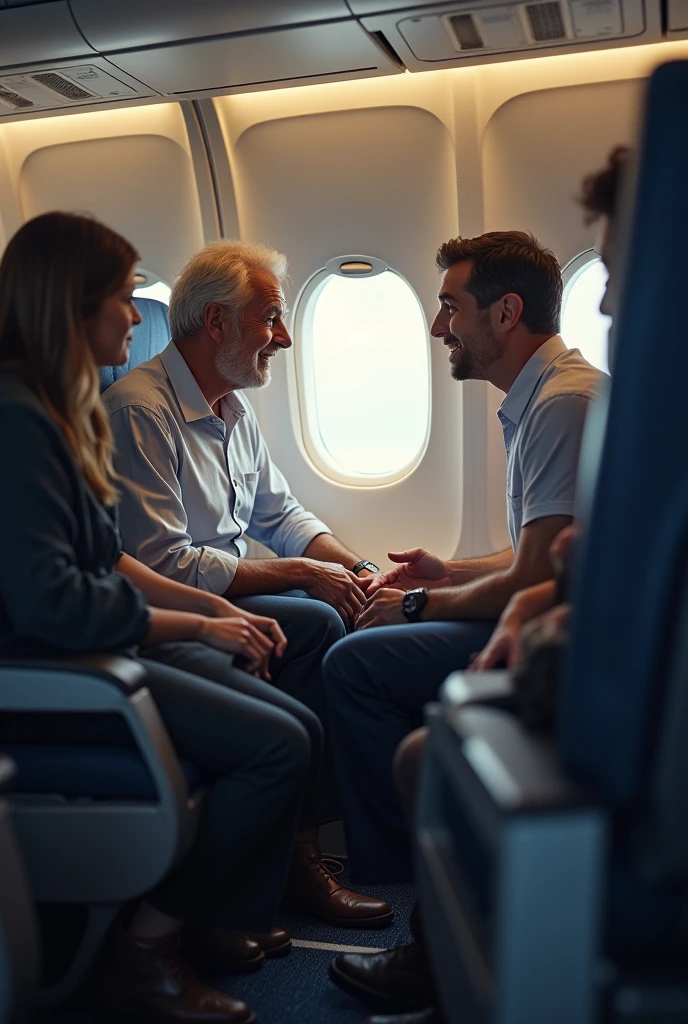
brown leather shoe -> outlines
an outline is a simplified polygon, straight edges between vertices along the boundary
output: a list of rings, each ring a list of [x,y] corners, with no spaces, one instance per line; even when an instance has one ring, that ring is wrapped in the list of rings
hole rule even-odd
[[[317,843],[300,843],[296,844],[284,897],[285,908],[311,915],[331,925],[352,928],[384,928],[392,922],[393,913],[387,902],[358,894],[344,887],[335,876],[344,869],[340,863],[330,858],[324,858]]]
[[[268,933],[249,933],[249,938],[258,944],[262,950],[266,958],[274,958],[286,956],[290,953],[292,946],[291,936],[284,929],[274,928]]]
[[[102,999],[105,1009],[119,1021],[136,1022],[143,1024],[254,1024],[256,1017],[248,1005],[201,983],[195,976],[179,953],[179,935],[153,941],[138,940],[128,933],[121,933],[115,954],[107,969],[103,980]]]
[[[265,954],[256,937],[245,932],[232,931],[219,928],[215,929],[188,928],[184,931],[183,948],[193,959],[237,973],[247,973],[260,969],[265,959]]]
[[[435,1001],[430,972],[423,950],[416,943],[374,953],[358,954],[342,954],[330,963],[330,977],[337,985],[366,1002],[391,1009],[421,1010],[432,1006]]]

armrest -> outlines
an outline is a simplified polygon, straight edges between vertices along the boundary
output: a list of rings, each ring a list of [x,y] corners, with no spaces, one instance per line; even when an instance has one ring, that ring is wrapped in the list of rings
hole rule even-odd
[[[561,768],[552,742],[529,733],[515,717],[494,707],[462,707],[437,709],[437,739],[439,748],[451,761],[455,759],[457,740],[462,759],[498,811],[507,814],[599,805],[594,795],[566,777]]]
[[[504,670],[475,673],[457,671],[450,674],[445,681],[440,691],[440,699],[443,705],[454,707],[476,704],[488,705],[509,710],[514,706],[514,692],[511,672]]]
[[[139,692],[145,689],[146,669],[134,660],[114,655],[82,655],[53,659],[0,659],[0,710],[49,711],[99,711],[118,710]]]
[[[16,773],[16,769],[13,761],[8,757],[4,755],[0,755],[0,792],[2,792],[8,788],[12,781]]]
[[[40,659],[0,659],[0,673],[4,668],[43,671],[68,671],[72,674],[100,678],[119,688],[122,692],[130,694],[145,685],[146,670],[140,663],[120,655],[102,654],[75,655],[62,658]]]

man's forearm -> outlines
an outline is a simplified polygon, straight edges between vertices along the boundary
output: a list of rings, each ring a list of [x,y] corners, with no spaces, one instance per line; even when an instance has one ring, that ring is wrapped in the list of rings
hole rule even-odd
[[[316,536],[308,545],[303,553],[303,556],[326,562],[334,562],[342,565],[349,570],[361,560],[359,556],[347,549],[337,538],[330,534],[323,533]]]
[[[458,587],[444,588],[429,591],[427,603],[421,617],[422,620],[498,619],[510,599],[524,585],[508,569],[487,575]]]
[[[240,558],[232,582],[223,596],[228,599],[257,594],[277,594],[292,589],[301,589],[306,565],[301,558],[282,558],[252,559]]]
[[[447,574],[453,585],[462,585],[490,574],[509,569],[513,563],[514,553],[512,548],[508,548],[486,556],[482,556],[470,559],[446,561]]]

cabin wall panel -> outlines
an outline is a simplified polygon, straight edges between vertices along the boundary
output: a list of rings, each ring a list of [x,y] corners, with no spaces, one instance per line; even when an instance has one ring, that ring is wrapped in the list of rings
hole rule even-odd
[[[452,139],[443,123],[431,113],[413,106],[382,107],[315,113],[254,124],[239,137],[235,148],[234,167],[241,234],[246,240],[265,241],[285,251],[290,259],[291,286],[288,300],[293,304],[303,285],[330,259],[353,251],[379,257],[401,273],[417,292],[429,320],[434,316],[438,279],[433,263],[438,240],[456,232],[456,182]],[[432,342],[433,429],[425,456],[415,472],[393,486],[357,488],[332,483],[315,470],[303,453],[293,387],[290,398],[289,374],[294,372],[292,352],[278,365],[271,389],[251,394],[274,458],[287,469],[291,485],[302,501],[316,509],[345,541],[368,557],[384,560],[387,549],[413,544],[431,545],[449,557],[457,545],[461,523],[461,397],[447,372],[447,356],[440,340]],[[368,401],[388,401],[390,417],[404,415],[385,391],[385,380],[368,381],[362,371],[360,393],[351,396],[351,416],[364,416]],[[442,500],[427,501],[441,473]],[[289,421],[295,430],[284,430]]]
[[[489,121],[485,134],[483,153],[486,230],[518,229],[531,231],[545,244],[553,248],[562,265],[594,243],[597,227],[585,226],[580,208],[573,200],[578,193],[583,176],[604,163],[612,145],[632,142],[636,135],[643,85],[639,79],[571,86],[529,93],[513,98],[499,108]]]
[[[127,110],[103,111],[0,125],[0,144],[5,147],[12,202],[6,208],[18,210],[20,222],[48,210],[61,209],[92,214],[129,238],[141,253],[143,266],[168,281],[172,280],[188,257],[204,243],[202,218],[187,133],[179,105],[163,104]],[[2,166],[0,162],[0,201],[4,209],[2,182]]]

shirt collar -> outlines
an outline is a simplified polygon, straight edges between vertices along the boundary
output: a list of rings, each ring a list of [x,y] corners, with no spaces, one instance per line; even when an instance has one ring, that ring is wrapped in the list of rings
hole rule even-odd
[[[215,414],[206,399],[190,369],[176,345],[172,340],[161,354],[160,358],[178,402],[185,421],[189,423],[206,418],[216,418]],[[239,397],[233,393],[229,393],[222,401],[222,405],[237,417],[245,414],[245,409]]]
[[[507,419],[517,426],[542,376],[547,368],[558,356],[568,350],[560,335],[555,335],[542,344],[533,354],[523,367],[501,404],[499,411],[500,419]]]

